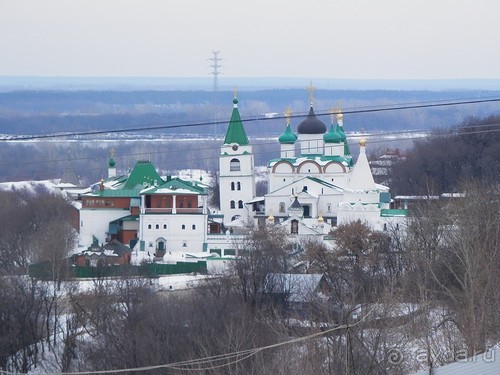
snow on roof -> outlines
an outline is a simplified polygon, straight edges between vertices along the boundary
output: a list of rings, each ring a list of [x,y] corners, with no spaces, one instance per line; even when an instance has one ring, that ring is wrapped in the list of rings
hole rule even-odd
[[[265,281],[265,288],[267,292],[280,294],[284,293],[288,293],[288,300],[292,302],[305,302],[309,301],[320,292],[320,282],[323,277],[323,274],[293,274],[271,273],[267,273]]]

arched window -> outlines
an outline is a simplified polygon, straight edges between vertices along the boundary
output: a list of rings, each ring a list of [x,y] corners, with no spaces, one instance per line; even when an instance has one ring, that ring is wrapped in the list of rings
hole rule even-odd
[[[235,189],[235,183],[233,182],[231,182],[231,190],[234,191]]]
[[[241,170],[240,165],[240,160],[235,158],[230,161],[230,171],[239,171]]]
[[[233,200],[231,201],[230,202],[230,207],[231,209],[235,209],[235,201]]]
[[[241,183],[239,182],[237,182],[237,190],[241,190]]]
[[[243,207],[243,202],[244,201],[240,200],[238,202],[238,208],[242,209]]]
[[[327,207],[327,211],[330,212],[331,212],[331,204],[328,204]]]
[[[150,224],[148,224],[148,229],[152,229],[152,225]]]
[[[291,223],[291,234],[298,234],[298,221],[296,220],[292,220]]]
[[[281,213],[285,213],[285,204],[284,202],[280,202],[279,205],[279,212]]]
[[[157,229],[159,229],[159,224],[156,224],[155,227]]]
[[[195,230],[196,229],[196,225],[194,223],[192,226],[192,230]]]
[[[163,229],[167,229],[167,224],[163,224]]]
[[[182,223],[181,229],[184,230],[185,230],[186,226],[183,224]]]

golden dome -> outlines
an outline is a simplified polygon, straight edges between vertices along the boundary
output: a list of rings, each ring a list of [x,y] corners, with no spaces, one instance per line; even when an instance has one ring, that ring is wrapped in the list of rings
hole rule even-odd
[[[361,138],[359,142],[359,144],[361,147],[365,147],[365,146],[367,142],[365,138]]]

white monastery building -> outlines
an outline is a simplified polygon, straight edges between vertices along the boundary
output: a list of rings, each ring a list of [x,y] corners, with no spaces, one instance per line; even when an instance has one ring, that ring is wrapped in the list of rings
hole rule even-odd
[[[187,181],[169,176],[162,178],[149,161],[140,161],[129,174],[117,177],[114,159],[109,160],[108,178],[93,186],[88,193],[82,194],[79,208],[80,242],[82,246],[118,240],[137,251],[149,253],[158,259],[174,254],[195,258],[204,255],[217,254],[222,257],[235,255],[235,241],[241,238],[245,228],[252,225],[279,225],[287,228],[291,237],[314,236],[324,239],[335,225],[361,220],[377,230],[385,230],[388,224],[398,224],[407,215],[405,210],[390,209],[391,197],[388,188],[374,182],[366,154],[366,140],[360,140],[360,153],[356,160],[351,156],[343,122],[343,115],[339,110],[331,114],[328,126],[315,115],[311,94],[309,114],[296,127],[296,133],[292,130],[291,111],[287,110],[283,133],[279,136],[280,154],[268,162],[268,192],[263,196],[256,196],[254,154],[239,113],[237,97],[233,101],[233,109],[219,157],[220,213],[216,214],[208,207],[208,187],[200,181]]]

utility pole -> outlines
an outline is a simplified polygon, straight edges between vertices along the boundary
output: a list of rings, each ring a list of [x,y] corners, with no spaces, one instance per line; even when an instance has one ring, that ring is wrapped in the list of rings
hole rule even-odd
[[[213,92],[212,105],[214,113],[213,114],[214,124],[212,127],[212,134],[215,141],[219,132],[218,120],[219,120],[218,115],[218,107],[217,103],[218,89],[218,78],[221,73],[220,70],[221,67],[220,62],[223,59],[218,56],[221,51],[212,50],[213,57],[209,59],[213,63],[209,66],[213,69],[209,73],[213,75]]]
[[[209,59],[213,62],[213,64],[209,66],[212,68],[211,74],[213,75],[213,92],[216,93],[218,92],[218,77],[220,73],[219,68],[223,67],[218,63],[223,59],[218,57],[219,52],[221,51],[214,51],[216,50],[212,51],[213,57]]]

